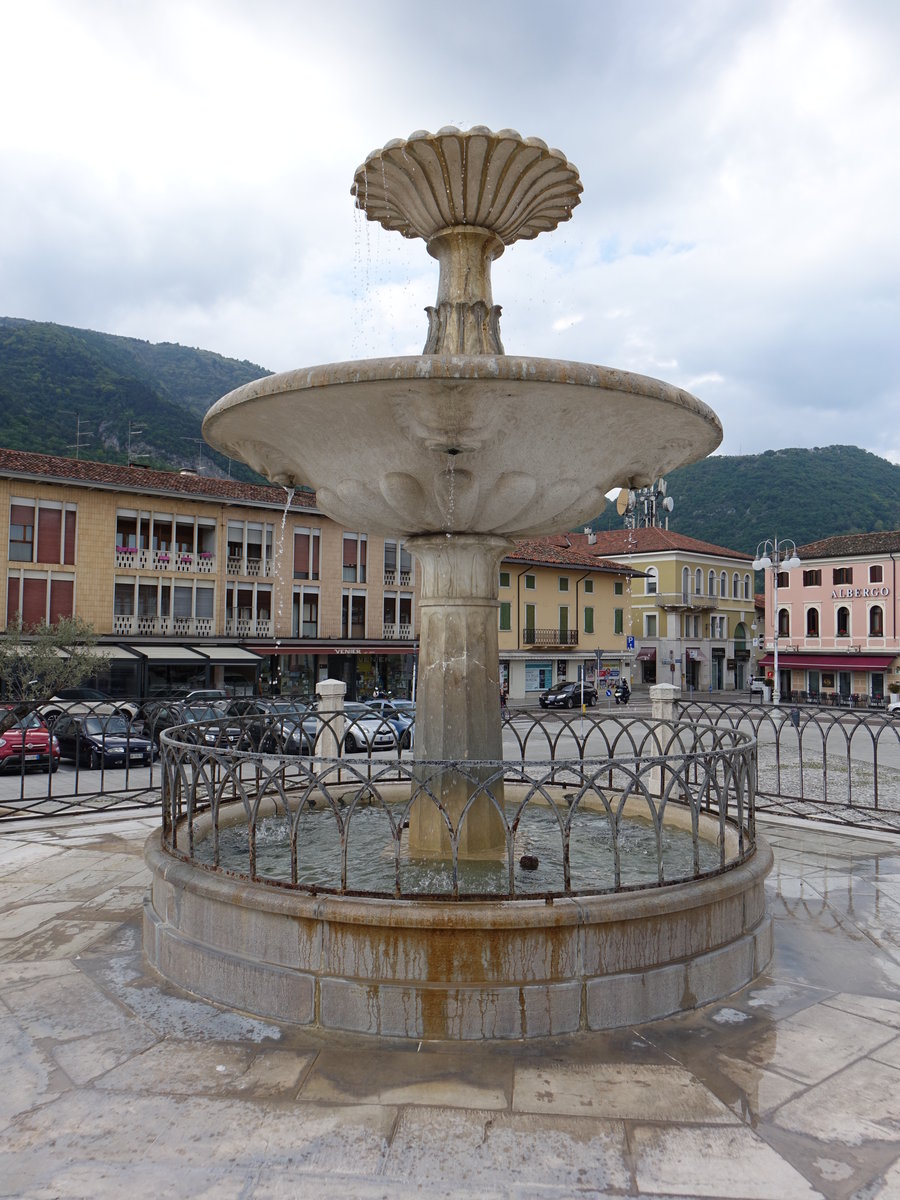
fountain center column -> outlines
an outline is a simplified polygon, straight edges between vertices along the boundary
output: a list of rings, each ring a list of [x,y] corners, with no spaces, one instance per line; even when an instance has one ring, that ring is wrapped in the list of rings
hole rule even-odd
[[[421,564],[419,667],[417,677],[415,755],[417,762],[444,760],[502,760],[502,742],[499,703],[498,574],[501,561],[515,544],[497,535],[439,534],[410,537],[405,545]],[[459,859],[503,858],[505,851],[504,820],[487,794],[478,796],[461,826],[458,848]],[[414,803],[410,819],[410,851],[417,856],[450,858],[450,840],[445,820],[429,796],[423,796]],[[455,829],[469,799],[490,771],[458,772],[449,767],[435,775],[425,766],[417,776],[441,801]],[[491,795],[502,805],[502,782],[490,785]]]
[[[443,230],[426,241],[428,253],[439,261],[440,271],[436,305],[426,309],[429,319],[428,335],[424,349],[424,354],[477,355],[504,353],[499,330],[500,306],[493,305],[490,272],[491,262],[502,254],[505,244],[493,231],[476,226],[458,225]]]

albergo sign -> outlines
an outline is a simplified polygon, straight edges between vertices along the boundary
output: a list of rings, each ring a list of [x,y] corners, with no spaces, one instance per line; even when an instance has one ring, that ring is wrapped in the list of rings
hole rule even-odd
[[[831,595],[831,599],[874,598],[890,597],[890,588],[886,586],[878,587],[853,588],[851,587],[833,589]]]

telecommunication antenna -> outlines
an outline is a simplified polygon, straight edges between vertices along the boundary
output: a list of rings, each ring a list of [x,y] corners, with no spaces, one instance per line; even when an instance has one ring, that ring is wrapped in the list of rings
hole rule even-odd
[[[668,528],[668,514],[674,509],[674,501],[667,493],[667,484],[663,477],[658,477],[652,486],[636,489],[621,488],[616,501],[617,513],[624,518],[625,528]]]
[[[132,438],[143,433],[145,429],[133,426],[129,419],[127,437],[127,461],[129,465],[137,458],[149,458],[149,453],[132,454]]]
[[[83,440],[91,431],[82,429],[80,419],[80,413],[74,410],[59,410],[62,412],[76,417],[76,442],[67,446],[68,449],[74,449],[76,462],[80,457],[81,448],[87,448]]]

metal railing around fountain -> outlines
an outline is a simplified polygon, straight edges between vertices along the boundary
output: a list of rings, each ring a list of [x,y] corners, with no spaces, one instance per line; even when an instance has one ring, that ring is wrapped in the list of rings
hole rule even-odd
[[[500,761],[423,762],[397,755],[351,759],[263,753],[203,742],[194,731],[171,729],[161,737],[163,844],[170,854],[211,870],[304,892],[423,900],[540,899],[641,890],[718,875],[747,860],[755,850],[756,743],[747,733],[681,723],[616,720],[578,722],[535,723],[519,744],[519,756]],[[502,821],[505,843],[501,862],[471,862],[458,854],[464,823],[480,803],[496,810]],[[409,853],[407,829],[416,804],[434,805],[445,825],[450,849],[447,861],[419,860]],[[449,771],[468,782],[469,798],[455,826],[442,801],[439,782]],[[535,755],[540,734],[547,755]]]

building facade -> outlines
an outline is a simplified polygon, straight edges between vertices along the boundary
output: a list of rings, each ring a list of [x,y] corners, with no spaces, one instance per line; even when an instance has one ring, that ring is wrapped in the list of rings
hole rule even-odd
[[[769,679],[774,679],[776,636],[781,696],[805,699],[884,702],[892,682],[900,685],[900,649],[897,590],[900,531],[834,536],[797,548],[801,566],[789,571],[766,571],[766,653],[760,664]]]
[[[629,655],[626,648],[626,594],[636,570],[566,545],[566,537],[519,540],[515,551],[503,558],[499,581],[499,625],[500,677],[508,686],[511,700],[530,699],[557,682],[584,679],[603,688],[604,683],[612,684],[621,675],[628,676]]]
[[[297,491],[288,505],[284,489],[197,476],[0,450],[0,591],[0,629],[20,620],[26,626],[74,614],[91,623],[113,660],[107,686],[117,694],[141,695],[188,686],[255,686],[311,693],[321,677],[343,678],[352,697],[380,689],[398,695],[411,694],[417,636],[416,569],[402,541],[344,529],[317,510],[313,493]]]
[[[758,635],[751,556],[653,526],[568,535],[567,542],[580,550],[599,557],[610,558],[640,571],[630,582],[625,599],[625,632],[634,684],[672,683],[684,692],[710,692],[746,688],[755,669]]]

